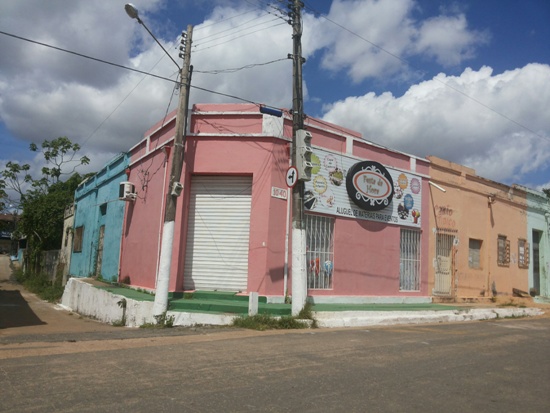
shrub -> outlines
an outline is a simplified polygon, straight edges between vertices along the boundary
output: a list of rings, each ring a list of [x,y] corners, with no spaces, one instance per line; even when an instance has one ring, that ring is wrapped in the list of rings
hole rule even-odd
[[[61,284],[61,277],[57,277],[53,283],[47,275],[43,274],[34,274],[30,272],[24,272],[20,269],[15,271],[15,279],[29,291],[39,296],[40,298],[49,302],[58,302],[61,298],[63,294],[64,288]]]

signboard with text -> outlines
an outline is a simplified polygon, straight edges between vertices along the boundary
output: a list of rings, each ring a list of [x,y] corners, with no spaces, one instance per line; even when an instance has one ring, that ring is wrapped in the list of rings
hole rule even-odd
[[[422,187],[422,178],[416,174],[393,169],[373,161],[362,161],[343,155],[319,149],[314,148],[312,159],[314,166],[312,172],[312,180],[305,183],[304,202],[304,209],[314,212],[358,219],[369,220],[413,227],[420,227],[421,219]]]

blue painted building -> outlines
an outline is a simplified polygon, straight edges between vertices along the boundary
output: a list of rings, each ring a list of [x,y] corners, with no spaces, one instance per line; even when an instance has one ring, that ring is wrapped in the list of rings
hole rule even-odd
[[[531,255],[529,258],[530,263],[529,268],[529,289],[543,300],[550,299],[550,200],[544,193],[526,188],[521,188],[527,191],[527,221],[528,225],[527,232]]]
[[[125,201],[119,200],[119,183],[127,180],[126,170],[128,166],[128,155],[124,153],[119,155],[112,160],[100,171],[80,184],[75,193],[75,209],[73,233],[73,241],[69,274],[75,277],[83,277],[98,276],[109,281],[118,280],[121,239],[124,216]]]

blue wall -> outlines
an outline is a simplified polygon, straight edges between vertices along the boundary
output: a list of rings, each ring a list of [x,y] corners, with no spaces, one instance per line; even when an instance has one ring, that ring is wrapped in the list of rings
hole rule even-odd
[[[104,225],[104,243],[100,273],[103,278],[110,281],[116,281],[118,277],[120,249],[124,212],[126,202],[118,199],[119,191],[119,183],[128,180],[125,171],[128,165],[128,154],[121,154],[108,163],[103,169],[80,185],[75,192],[75,216],[74,229],[83,226],[82,252],[72,252],[69,272],[71,276],[80,277],[92,276],[96,274],[96,264],[98,253],[100,227]]]
[[[538,292],[541,297],[550,298],[550,247],[549,228],[550,222],[549,218],[550,214],[550,203],[545,194],[534,190],[527,189],[527,198],[528,238],[531,248],[531,252],[533,252],[533,231],[537,232],[541,235],[539,249],[539,281],[537,286]],[[535,287],[534,264],[534,257],[532,253],[530,257],[529,274],[529,288]]]

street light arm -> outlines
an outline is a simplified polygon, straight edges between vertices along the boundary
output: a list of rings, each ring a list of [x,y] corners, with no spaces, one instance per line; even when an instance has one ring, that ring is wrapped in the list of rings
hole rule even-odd
[[[148,32],[154,39],[157,43],[163,50],[174,63],[177,67],[180,72],[181,70],[181,69],[177,62],[174,59],[162,45],[159,41],[148,28],[141,19],[137,18],[137,20]]]
[[[125,9],[129,17],[133,18],[131,19],[136,19],[138,23],[142,25],[153,38],[162,49],[174,63],[177,67],[179,72],[181,69],[177,62],[174,59],[163,46],[155,36],[149,29],[145,24],[139,17],[138,10],[130,3],[129,3],[125,5]]]

